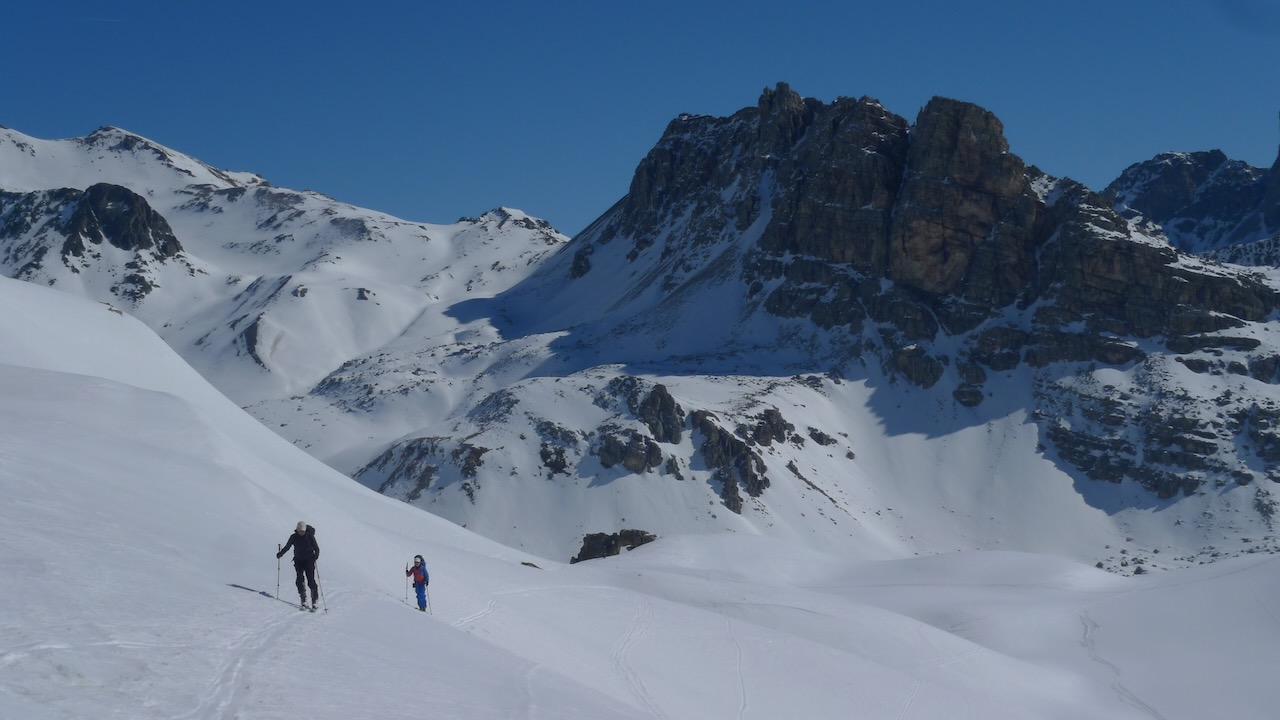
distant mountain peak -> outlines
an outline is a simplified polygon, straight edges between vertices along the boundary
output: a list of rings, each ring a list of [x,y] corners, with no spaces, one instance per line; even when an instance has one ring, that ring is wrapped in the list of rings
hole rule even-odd
[[[114,152],[129,153],[144,151],[155,153],[158,159],[172,162],[173,157],[178,154],[142,136],[114,126],[103,126],[79,140],[83,144],[90,147],[97,147],[107,149]]]
[[[1273,243],[1280,238],[1280,173],[1264,170],[1229,158],[1220,150],[1161,153],[1149,160],[1129,166],[1103,192],[1122,212],[1139,215],[1145,220],[1157,224],[1174,247],[1191,253],[1211,253],[1243,260],[1240,250],[1260,242]]]

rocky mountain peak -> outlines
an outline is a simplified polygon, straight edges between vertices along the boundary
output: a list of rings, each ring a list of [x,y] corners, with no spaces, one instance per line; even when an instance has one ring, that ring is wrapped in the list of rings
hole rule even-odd
[[[89,135],[77,140],[86,146],[102,148],[117,152],[133,153],[140,150],[144,150],[154,153],[161,159],[167,159],[169,154],[160,146],[141,136],[114,126],[102,126]]]
[[[1266,189],[1263,194],[1262,207],[1262,213],[1264,217],[1265,226],[1278,236],[1280,236],[1280,151],[1278,151],[1276,160],[1267,173],[1265,179]]]
[[[793,368],[802,372],[849,362],[851,358],[919,388],[948,388],[956,405],[976,408],[1014,377],[1042,371],[1087,377],[1108,367],[1145,378],[1135,396],[1164,397],[1178,382],[1165,369],[1175,355],[1202,373],[1222,367],[1208,355],[1238,353],[1231,366],[1263,383],[1273,382],[1267,351],[1253,341],[1255,325],[1280,310],[1280,292],[1254,273],[1205,264],[1181,255],[1139,220],[1116,211],[1111,197],[1029,167],[1010,150],[1000,119],[975,104],[935,96],[910,124],[869,98],[815,102],[780,84],[752,106],[725,118],[685,116],[676,120],[637,169],[631,193],[572,243],[574,279],[583,280],[598,266],[621,278],[629,271],[645,285],[596,282],[617,309],[636,301],[663,308],[661,327],[678,327],[680,317],[698,315],[699,293],[716,284],[741,283],[740,303],[720,317],[752,320],[750,334],[703,326],[709,354],[736,342],[755,358],[798,345],[809,349]],[[1064,463],[1094,480],[1134,479],[1161,497],[1193,493],[1211,474],[1244,484],[1261,475],[1280,480],[1280,469],[1252,467],[1253,448],[1273,441],[1220,429],[1243,426],[1203,417],[1174,436],[1149,423],[1133,438],[1089,418],[1140,415],[1147,400],[1104,411],[1105,395],[1072,394],[1072,414],[1062,415],[1060,384],[1047,380],[1033,391],[1046,418],[1045,437]],[[1128,172],[1127,197],[1146,209],[1192,205],[1250,187],[1254,216],[1263,225],[1261,174],[1211,152],[1164,157]],[[635,304],[627,332],[639,332],[650,315]],[[1222,413],[1253,413],[1232,403],[1224,403]],[[1190,439],[1213,435],[1213,450]],[[1169,445],[1199,448],[1191,453],[1169,451]],[[653,331],[659,347],[671,331]],[[1104,451],[1095,440],[1115,436]],[[1280,410],[1267,402],[1264,416]],[[1162,406],[1161,418],[1178,412]],[[1157,469],[1147,460],[1165,458]]]
[[[817,101],[804,99],[786,84],[779,82],[773,90],[765,88],[760,97],[757,106],[759,114],[758,127],[760,148],[761,152],[786,153],[791,149],[813,121],[816,110],[820,105]]]
[[[959,291],[976,302],[1004,304],[1012,300],[1026,283],[1032,246],[1031,230],[1037,209],[1021,159],[1010,153],[1001,123],[993,114],[973,104],[935,97],[920,112],[914,129],[890,239],[890,278],[935,296]]]
[[[1139,210],[1145,215],[1159,221],[1166,220],[1195,200],[1202,186],[1230,161],[1220,149],[1200,152],[1168,152],[1160,154],[1148,161],[1132,165],[1125,169],[1119,178],[1110,185],[1107,192],[1120,204]]]
[[[1022,188],[1024,167],[1021,160],[1010,154],[1002,123],[991,112],[971,103],[934,96],[918,114],[912,136],[912,148],[908,159],[914,173],[931,178],[948,181],[991,194],[1009,194]]]
[[[1268,239],[1280,234],[1280,225],[1269,218],[1271,212],[1280,220],[1280,206],[1280,181],[1266,171],[1228,158],[1221,150],[1161,153],[1150,160],[1129,166],[1103,192],[1121,211],[1158,224],[1173,246],[1186,252],[1207,252]]]

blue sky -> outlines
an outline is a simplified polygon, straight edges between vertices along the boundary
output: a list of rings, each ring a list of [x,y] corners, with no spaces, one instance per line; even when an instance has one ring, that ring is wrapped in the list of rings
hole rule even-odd
[[[754,104],[763,88],[787,81],[799,94],[829,102],[840,96],[872,96],[909,121],[934,94],[978,103],[1002,119],[1013,152],[1046,171],[1101,188],[1126,167],[1163,151],[1221,149],[1235,159],[1270,167],[1280,146],[1280,3],[1268,0],[917,1],[529,0],[461,3],[442,0],[192,2],[125,0],[110,1],[0,2],[0,61],[6,69],[0,123],[36,138],[84,136],[103,124],[123,127],[220,168],[257,172],[278,186],[313,190],[411,220],[445,223],[502,205],[516,207],[574,234],[626,193],[635,166],[678,113],[725,115]]]

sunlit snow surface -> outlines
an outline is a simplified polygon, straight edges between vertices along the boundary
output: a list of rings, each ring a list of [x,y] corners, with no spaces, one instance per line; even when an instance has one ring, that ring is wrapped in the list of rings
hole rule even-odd
[[[877,562],[825,555],[806,544],[742,534],[670,537],[609,560],[563,565],[520,554],[426,513],[368,491],[271,434],[215,392],[142,324],[103,306],[21,282],[0,281],[0,529],[0,718],[587,718],[1010,718],[1273,718],[1280,690],[1273,677],[1280,640],[1280,561],[1252,558],[1125,578],[1061,559],[1025,553],[970,552]],[[276,549],[300,518],[318,528],[324,611],[305,614],[277,599]],[[404,565],[416,553],[425,554],[432,572],[432,615],[419,614],[405,602]],[[279,598],[295,598],[287,559],[280,564]]]

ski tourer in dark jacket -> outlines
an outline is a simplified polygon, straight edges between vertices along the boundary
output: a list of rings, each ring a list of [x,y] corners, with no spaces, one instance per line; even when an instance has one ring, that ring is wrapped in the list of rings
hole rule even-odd
[[[283,547],[278,550],[277,558],[279,558],[292,547],[294,551],[293,561],[297,575],[296,584],[303,608],[308,605],[306,591],[309,586],[311,593],[311,608],[315,609],[318,602],[318,588],[315,578],[315,569],[319,554],[319,548],[315,536],[315,529],[303,521],[299,521],[294,532]]]

